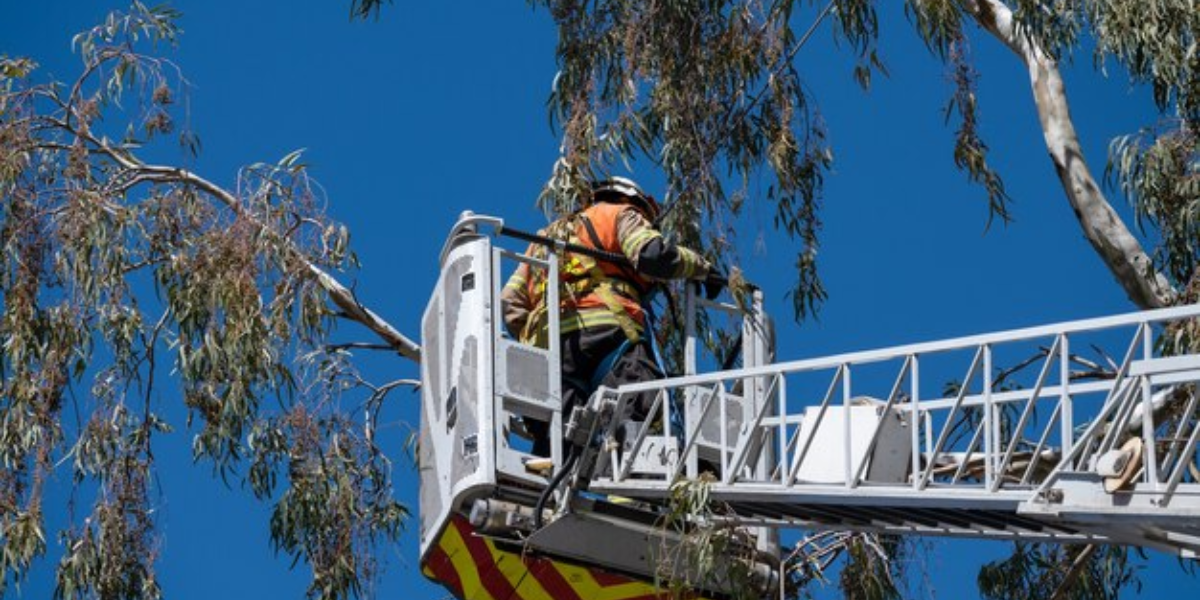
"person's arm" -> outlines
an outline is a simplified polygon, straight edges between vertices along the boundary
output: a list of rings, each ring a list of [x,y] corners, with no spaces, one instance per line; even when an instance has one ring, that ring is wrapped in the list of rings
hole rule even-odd
[[[631,261],[638,272],[653,278],[662,280],[673,279],[702,279],[706,277],[711,267],[708,261],[698,253],[685,247],[675,245],[664,238],[660,232],[637,210],[631,208],[621,212],[618,218],[618,236],[622,251]]]
[[[530,269],[528,263],[521,263],[508,280],[501,293],[502,312],[506,328],[512,336],[517,337],[525,330],[526,323],[533,308],[528,293],[528,280]]]

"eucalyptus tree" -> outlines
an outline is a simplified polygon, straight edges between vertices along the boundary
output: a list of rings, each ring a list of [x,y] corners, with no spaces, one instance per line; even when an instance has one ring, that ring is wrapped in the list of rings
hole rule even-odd
[[[77,484],[97,491],[90,513],[66,530],[57,579],[60,597],[156,597],[151,439],[166,427],[149,398],[162,362],[174,366],[197,427],[194,454],[224,474],[242,464],[253,493],[275,503],[270,529],[276,547],[312,565],[312,593],[325,598],[358,595],[371,570],[373,544],[395,536],[406,510],[391,497],[387,465],[369,424],[380,399],[397,383],[371,388],[364,428],[340,406],[347,388],[364,385],[344,353],[326,343],[332,318],[360,321],[403,356],[419,359],[418,347],[356,300],[333,276],[354,266],[345,230],[321,214],[322,201],[298,156],[245,168],[232,192],[185,168],[146,162],[153,147],[173,138],[195,148],[191,132],[177,130],[174,100],[181,77],[170,64],[140,53],[145,40],[170,43],[176,34],[170,9],[134,7],[75,39],[85,66],[76,82],[41,82],[31,60],[6,57],[0,64],[0,248],[2,416],[0,420],[0,583],[18,580],[47,548],[41,498],[54,464],[69,461]],[[666,173],[670,211],[666,227],[731,266],[728,229],[747,206],[763,205],[798,246],[792,300],[797,317],[811,316],[826,298],[818,270],[822,181],[833,161],[824,126],[801,73],[802,49],[811,36],[831,31],[856,56],[855,76],[864,86],[883,71],[876,3],[867,0],[529,0],[550,14],[559,30],[559,68],[549,106],[564,143],[541,203],[550,210],[570,210],[589,178],[628,158],[654,161]],[[971,44],[1001,43],[1027,71],[1046,149],[1084,234],[1134,305],[1146,308],[1198,300],[1200,173],[1196,148],[1200,101],[1200,11],[1193,0],[904,0],[908,23],[952,76],[954,165],[980,186],[988,220],[1013,220],[1002,176],[991,166],[980,131]],[[1082,153],[1059,63],[1089,53],[1099,75],[1112,65],[1135,85],[1150,87],[1159,120],[1116,141],[1104,171],[1112,185],[1108,191]],[[1129,557],[1121,550],[1032,546],[981,572],[981,590],[990,597],[1112,596],[1131,581]],[[896,565],[880,559],[893,542],[847,544],[846,591],[855,597],[897,596]],[[1119,194],[1133,204],[1148,250],[1113,208]],[[352,15],[375,16],[384,0],[351,0]],[[1175,341],[1194,346],[1195,332],[1182,331]],[[765,194],[752,194],[751,182],[766,181]],[[112,129],[121,118],[133,124],[128,130]],[[263,401],[281,397],[278,410]]]
[[[671,216],[666,225],[689,243],[732,261],[729,227],[745,207],[756,204],[773,214],[775,224],[798,242],[792,298],[797,318],[811,315],[826,297],[817,269],[822,181],[832,162],[823,123],[801,74],[801,47],[824,26],[856,54],[854,74],[864,87],[884,68],[877,44],[881,23],[872,0],[530,0],[550,13],[559,30],[558,72],[550,99],[551,115],[563,134],[562,153],[542,200],[545,207],[564,212],[577,205],[586,180],[631,157],[653,161],[666,173]],[[1200,300],[1200,155],[1197,151],[1200,111],[1200,8],[1194,0],[905,0],[907,22],[944,65],[954,85],[947,104],[955,118],[953,161],[987,198],[987,219],[1014,220],[1002,175],[992,167],[978,121],[977,66],[972,62],[971,45],[1000,43],[1025,68],[1042,129],[1044,146],[1084,236],[1135,307],[1153,308]],[[1116,548],[1020,546],[1011,559],[989,566],[980,574],[981,590],[991,597],[1110,597],[1135,580],[1127,552]],[[1148,88],[1158,117],[1142,129],[1114,140],[1105,166],[1109,190],[1083,155],[1059,63],[1089,54],[1098,77],[1113,69],[1135,86]],[[1113,197],[1130,201],[1148,249],[1118,213]],[[1198,344],[1194,324],[1166,337],[1176,350]],[[381,3],[359,0],[354,8],[367,15]],[[765,194],[751,194],[750,182],[767,181]],[[869,595],[896,595],[897,590],[884,584]]]
[[[195,152],[200,142],[193,132],[177,126],[182,75],[173,65],[142,50],[177,40],[176,11],[137,3],[73,39],[84,66],[74,81],[43,81],[32,59],[0,57],[0,435],[0,590],[20,581],[56,534],[64,551],[56,568],[56,598],[157,598],[162,594],[153,566],[160,547],[156,532],[154,438],[171,428],[155,410],[160,377],[175,374],[194,434],[193,455],[223,477],[237,477],[258,497],[273,503],[269,532],[275,548],[311,566],[310,595],[327,599],[360,596],[376,567],[377,543],[395,541],[408,511],[392,497],[390,464],[376,444],[372,421],[383,396],[402,381],[369,389],[363,416],[343,408],[343,394],[364,384],[340,349],[326,344],[332,319],[347,318],[362,323],[399,354],[416,359],[418,347],[359,303],[332,275],[354,267],[346,229],[323,215],[324,201],[297,154],[241,170],[235,190],[228,190],[181,166],[156,164],[143,158],[181,145]],[[79,498],[92,498],[89,506],[62,532],[47,532],[43,506],[47,481],[67,463]]]
[[[559,27],[559,70],[550,107],[562,129],[564,154],[547,189],[550,205],[564,210],[576,201],[579,181],[633,155],[654,160],[666,172],[677,232],[719,256],[729,256],[723,230],[748,203],[766,204],[779,226],[799,241],[793,299],[797,317],[809,315],[826,298],[817,271],[822,178],[831,163],[823,122],[813,116],[817,99],[810,96],[801,75],[799,51],[817,28],[827,26],[857,54],[856,78],[864,85],[884,67],[876,45],[881,24],[871,0],[711,0],[707,1],[541,0]],[[1200,158],[1196,149],[1200,118],[1200,9],[1193,0],[1084,0],[906,0],[907,19],[935,57],[943,62],[955,85],[948,103],[957,118],[953,161],[984,193],[990,219],[1013,220],[1002,177],[990,164],[978,121],[977,72],[969,51],[972,44],[1000,43],[1026,68],[1043,132],[1042,140],[1084,235],[1135,306],[1150,309],[1200,299]],[[1140,227],[1154,246],[1147,251],[1121,218],[1082,152],[1059,63],[1089,52],[1099,76],[1112,64],[1135,85],[1150,87],[1159,119],[1115,141],[1105,170],[1116,191],[1132,203]],[[989,566],[980,573],[981,590],[990,597],[1111,597],[1135,580],[1127,552],[1115,548],[1020,546],[1010,559]],[[770,180],[766,197],[749,197],[748,181]],[[1195,347],[1195,331],[1179,331],[1175,343]],[[885,584],[867,595],[895,596],[898,590]],[[848,556],[872,556],[859,548]]]

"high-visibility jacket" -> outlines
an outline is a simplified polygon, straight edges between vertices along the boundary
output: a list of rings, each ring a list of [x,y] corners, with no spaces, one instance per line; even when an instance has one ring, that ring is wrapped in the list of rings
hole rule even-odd
[[[632,262],[634,268],[567,252],[559,257],[560,289],[560,332],[564,334],[586,328],[619,326],[631,341],[638,341],[646,324],[642,301],[659,279],[698,279],[708,275],[709,263],[696,252],[668,243],[638,209],[629,204],[598,202],[581,211],[554,222],[538,234],[570,243],[624,255]],[[544,341],[547,325],[545,298],[545,272],[522,263],[506,284],[502,294],[505,322],[510,332],[526,343]],[[547,253],[543,246],[531,245],[526,254],[543,259]]]

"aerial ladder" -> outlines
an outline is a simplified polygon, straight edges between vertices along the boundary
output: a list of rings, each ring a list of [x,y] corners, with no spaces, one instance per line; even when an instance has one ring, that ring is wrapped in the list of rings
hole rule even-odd
[[[758,291],[737,302],[711,302],[688,290],[682,312],[685,322],[683,375],[601,390],[566,418],[561,414],[557,311],[549,311],[548,346],[523,345],[505,332],[499,298],[506,274],[523,262],[557,282],[559,244],[540,259],[507,248],[503,220],[467,212],[455,224],[441,253],[441,272],[422,319],[422,406],[419,439],[421,564],[424,573],[464,600],[601,599],[663,598],[673,582],[688,582],[690,597],[780,597],[785,578],[779,532],[800,529],[1025,541],[1130,545],[1196,559],[1200,554],[1200,473],[1198,457],[1200,354],[1172,352],[1169,345],[1200,334],[1200,304],[788,362],[774,360],[774,334]],[[724,314],[740,327],[740,367],[705,371],[698,326],[702,314],[710,323]],[[700,569],[689,556],[689,533],[716,525],[725,533],[721,568]],[[519,430],[527,418],[551,424],[550,470],[530,469],[537,461]],[[671,514],[672,496],[690,485],[719,510],[689,515]],[[626,416],[633,398],[647,394],[655,399],[647,420],[633,423]],[[1106,365],[1081,357],[1106,348]],[[556,285],[547,288],[549,306],[558,306]]]

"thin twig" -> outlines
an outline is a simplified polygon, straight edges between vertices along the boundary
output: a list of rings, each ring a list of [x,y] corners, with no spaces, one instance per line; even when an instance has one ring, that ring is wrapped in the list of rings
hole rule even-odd
[[[1078,579],[1087,563],[1094,554],[1097,547],[1095,544],[1088,544],[1075,558],[1063,579],[1058,585],[1049,600],[1063,600],[1070,591],[1074,584]]]
[[[87,132],[73,128],[68,121],[53,119],[55,123],[65,130],[82,138],[123,167],[136,173],[135,177],[144,177],[146,181],[165,183],[177,183],[190,185],[214,198],[231,210],[238,217],[256,225],[264,232],[270,232],[269,228],[244,209],[238,199],[233,194],[191,171],[183,168],[146,164],[131,153],[114,148],[104,141]],[[326,292],[331,300],[351,318],[371,330],[402,356],[419,362],[421,354],[419,345],[402,334],[389,323],[360,303],[352,292],[324,270],[313,263],[286,239],[280,238],[282,248],[301,264]]]
[[[378,344],[363,342],[351,342],[349,343],[333,344],[325,345],[323,349],[327,352],[333,352],[350,349],[388,350],[393,350],[392,345],[382,344]]]

